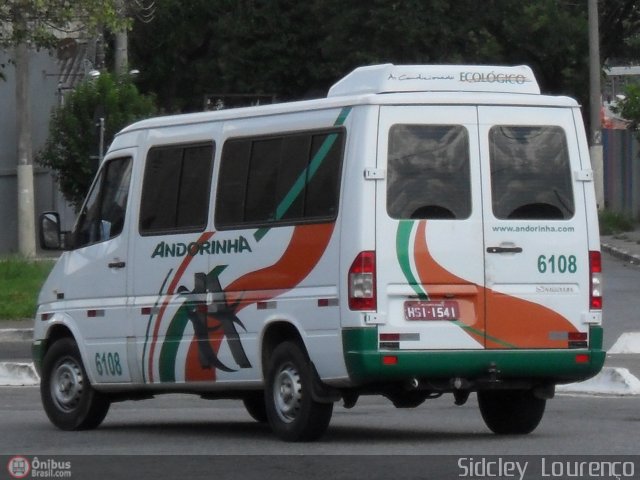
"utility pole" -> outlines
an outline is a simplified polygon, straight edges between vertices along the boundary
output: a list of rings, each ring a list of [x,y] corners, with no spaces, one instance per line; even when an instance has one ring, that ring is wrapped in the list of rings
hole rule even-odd
[[[115,33],[115,71],[116,75],[121,76],[127,73],[128,65],[128,35],[126,30]]]
[[[27,43],[22,41],[15,47],[16,94],[16,121],[18,142],[17,149],[17,186],[18,196],[17,200],[18,234],[18,243],[19,253],[26,257],[35,257],[36,253],[35,234],[35,208],[34,193],[33,160],[29,82],[29,51]]]
[[[115,72],[117,76],[120,76],[126,74],[128,67],[128,35],[126,27],[123,27],[122,30],[115,32]],[[118,0],[117,13],[122,19],[126,18],[126,8],[127,6],[124,0]]]
[[[601,112],[601,89],[600,82],[601,70],[599,46],[598,1],[599,0],[588,0],[589,49],[590,106],[590,135],[589,139],[590,147],[590,155],[592,167],[594,174],[594,183],[597,203],[599,211],[603,209],[605,205],[604,192],[604,174],[601,120],[600,116]]]

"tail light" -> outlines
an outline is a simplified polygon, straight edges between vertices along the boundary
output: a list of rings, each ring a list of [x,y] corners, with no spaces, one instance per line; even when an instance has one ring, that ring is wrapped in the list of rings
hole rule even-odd
[[[359,253],[353,262],[349,270],[348,276],[349,298],[349,308],[352,310],[377,310],[376,279],[375,252],[371,251],[364,251]]]
[[[602,274],[601,253],[598,251],[589,251],[590,275],[590,308],[594,310],[601,310],[603,305],[602,290]]]

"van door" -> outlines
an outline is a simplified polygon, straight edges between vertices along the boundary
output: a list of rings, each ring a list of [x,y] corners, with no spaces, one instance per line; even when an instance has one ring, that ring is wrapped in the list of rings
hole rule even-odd
[[[206,313],[205,280],[211,265],[211,242],[214,232],[208,230],[211,195],[212,172],[215,146],[212,141],[188,141],[186,135],[177,138],[165,138],[160,135],[155,145],[147,151],[143,170],[138,222],[132,227],[135,240],[132,318],[136,335],[140,383],[178,383],[194,380],[215,380],[217,361],[215,343]],[[204,133],[196,131],[200,139],[205,138]]]
[[[482,191],[485,208],[484,236],[485,240],[487,348],[562,348],[587,346],[587,325],[581,325],[580,313],[589,309],[589,260],[583,183],[579,179],[579,154],[572,111],[567,108],[484,107],[479,108],[479,132],[483,169]]]
[[[64,270],[63,282],[56,289],[58,298],[65,301],[67,311],[74,319],[83,341],[78,343],[87,360],[85,364],[96,383],[114,382],[118,383],[130,381],[126,343],[126,339],[131,333],[128,317],[128,278],[130,267],[128,255],[130,239],[127,226],[130,221],[129,193],[133,162],[129,153],[123,151],[107,159],[100,168],[76,222],[73,233],[74,249],[63,256]]]
[[[380,110],[380,120],[377,163],[378,169],[376,189],[376,247],[378,316],[380,349],[484,349],[484,270],[482,206],[476,106],[383,106]]]

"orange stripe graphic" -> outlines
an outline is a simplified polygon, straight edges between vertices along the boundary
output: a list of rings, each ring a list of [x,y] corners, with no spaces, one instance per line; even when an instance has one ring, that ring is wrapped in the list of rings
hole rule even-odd
[[[227,304],[232,305],[236,304],[235,313],[250,305],[259,301],[267,301],[299,285],[311,272],[323,255],[331,238],[335,223],[296,226],[289,244],[281,258],[271,266],[243,275],[231,283],[225,290]],[[203,369],[199,363],[197,341],[195,337],[191,341],[187,357],[185,373],[185,379],[189,381],[216,380],[216,369]],[[217,355],[223,336],[222,331],[218,330],[210,335],[211,345]],[[214,314],[208,316],[208,324],[213,327],[218,323]]]
[[[154,377],[153,366],[155,349],[158,341],[158,336],[163,317],[170,300],[170,296],[174,294],[176,288],[184,273],[194,257],[191,255],[186,255],[174,276],[167,290],[166,294],[155,321],[154,329],[149,352],[148,361],[148,376],[150,384],[154,382]],[[207,241],[213,236],[215,232],[204,232],[197,241],[196,243],[201,244]]]
[[[551,332],[577,332],[575,326],[564,317],[551,309],[529,301],[499,293],[477,285],[478,295],[474,301],[460,299],[462,322],[480,332],[465,330],[477,340],[484,344],[484,339],[480,333],[487,334],[486,348],[507,348],[506,344],[514,345],[518,348],[567,348],[567,340],[553,340],[549,338]],[[414,247],[415,263],[421,283],[427,286],[434,284],[468,284],[470,283],[453,274],[438,264],[429,252],[426,239],[427,221],[422,221],[418,224]],[[431,297],[437,293],[428,289],[427,293]]]

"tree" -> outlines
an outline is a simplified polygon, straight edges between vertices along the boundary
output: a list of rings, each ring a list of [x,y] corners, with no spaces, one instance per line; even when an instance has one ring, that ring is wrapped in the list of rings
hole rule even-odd
[[[37,156],[37,162],[54,170],[58,180],[61,191],[68,202],[79,209],[98,167],[98,159],[103,153],[99,151],[100,139],[100,118],[104,118],[104,144],[108,146],[116,133],[125,126],[137,120],[153,115],[156,110],[152,97],[141,95],[128,75],[117,77],[104,73],[95,79],[87,79],[66,97],[64,105],[55,109],[50,120],[50,135],[44,147]]]
[[[154,4],[155,8],[154,21],[149,23],[137,19],[129,36],[131,64],[142,67],[139,82],[141,90],[153,92],[157,95],[158,105],[166,112],[181,112],[203,110],[203,96],[208,93],[233,92],[222,78],[223,60],[221,53],[230,39],[224,38],[221,23],[228,13],[238,7],[235,0],[220,1],[202,0],[191,0],[187,2],[175,0],[156,0]]]
[[[627,128],[633,131],[640,142],[640,84],[636,83],[631,83],[626,86],[624,97],[617,101],[615,105],[611,107],[612,111],[620,116],[629,122]]]
[[[155,0],[155,21],[149,24],[136,22],[130,36],[131,56],[142,71],[139,85],[143,91],[156,92],[159,104],[167,111],[202,110],[204,94],[211,93],[276,94],[279,100],[324,96],[333,83],[357,66],[375,63],[421,63],[526,64],[532,67],[544,93],[574,96],[584,107],[585,118],[589,119],[588,18],[587,2],[571,0],[457,0],[421,0],[350,2],[339,0],[310,0],[306,2],[291,0],[191,0]],[[637,0],[609,0],[599,2],[602,59],[623,58],[625,64],[640,61],[640,7]]]
[[[176,0],[155,0],[155,21],[145,25],[137,21],[131,34],[131,55],[142,68],[141,89],[157,93],[160,105],[171,111],[190,111],[202,109],[204,93],[275,94],[282,100],[323,96],[334,82],[357,66],[375,63],[446,63],[531,64],[545,92],[571,95],[587,100],[587,14],[586,3],[556,0],[488,0],[481,2],[474,0],[421,0],[353,2],[338,0],[310,0],[306,2],[291,0],[218,0],[194,0],[187,3]]]
[[[603,64],[614,60],[618,65],[623,64],[637,63],[640,59],[640,6],[636,0],[608,0],[599,3],[600,21],[600,47]]]
[[[17,161],[18,201],[18,241],[20,253],[26,256],[35,256],[35,234],[33,176],[33,157],[30,126],[30,100],[27,86],[29,74],[28,65],[30,49],[49,48],[56,42],[56,33],[73,30],[77,31],[81,29],[93,30],[99,25],[119,29],[129,21],[117,15],[115,0],[21,0],[4,0],[0,7],[0,48],[14,49],[15,55],[14,59],[16,70],[16,117],[18,142]]]

